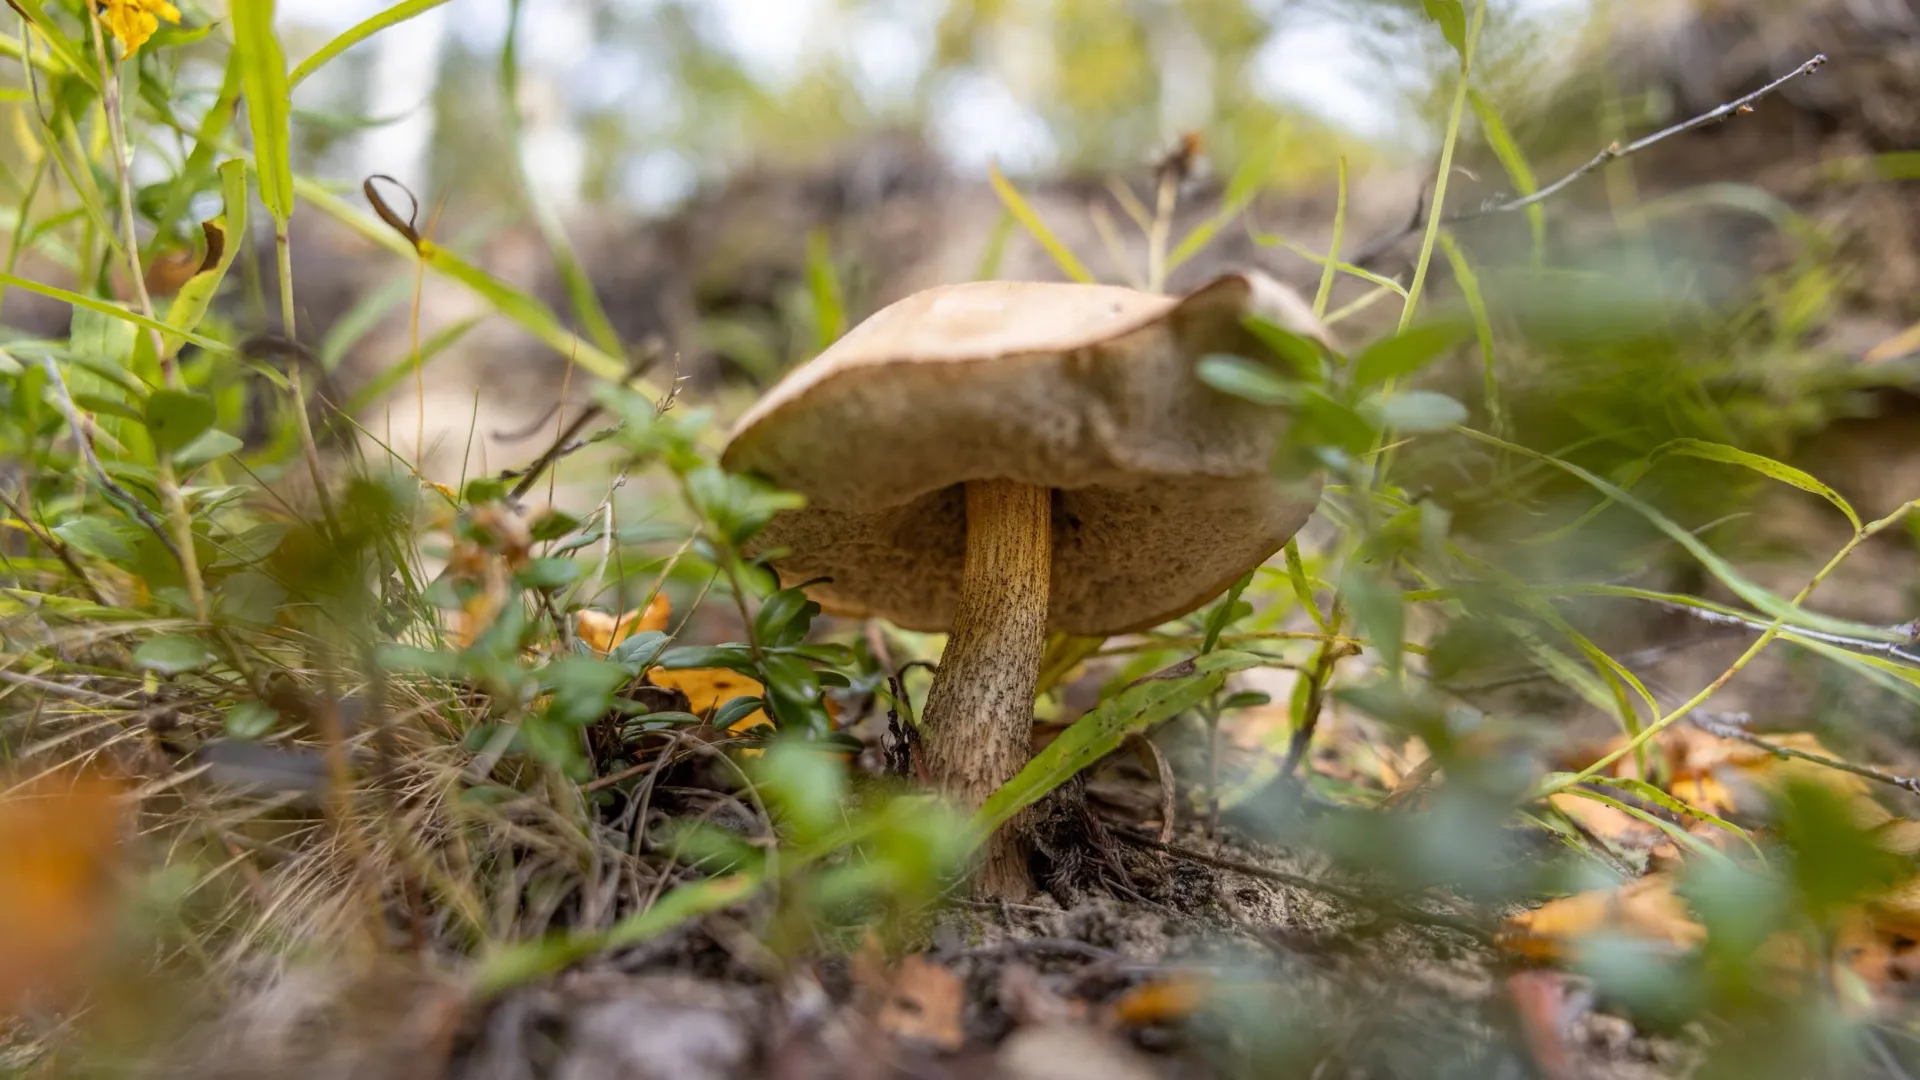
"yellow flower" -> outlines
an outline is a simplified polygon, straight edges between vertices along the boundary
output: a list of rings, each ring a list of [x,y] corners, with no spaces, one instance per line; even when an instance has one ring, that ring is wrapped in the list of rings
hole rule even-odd
[[[130,57],[157,31],[159,18],[178,25],[181,18],[179,10],[166,0],[104,0],[104,19],[112,35],[123,44],[123,56]]]

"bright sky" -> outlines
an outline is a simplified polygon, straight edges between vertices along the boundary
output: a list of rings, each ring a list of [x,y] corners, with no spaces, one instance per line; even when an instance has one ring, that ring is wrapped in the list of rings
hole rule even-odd
[[[915,0],[895,0],[878,6],[882,14],[849,22],[836,13],[836,0],[704,0],[726,42],[765,80],[776,83],[796,70],[803,57],[823,49],[844,49],[872,90],[880,95],[908,85],[929,54],[934,5]],[[1260,56],[1257,84],[1262,93],[1309,108],[1365,136],[1396,135],[1405,119],[1368,57],[1357,46],[1356,31],[1338,18],[1306,14],[1288,26]],[[931,135],[958,167],[975,171],[996,159],[1016,168],[1045,166],[1052,149],[1044,126],[1002,83],[983,77],[958,81],[941,92]],[[578,101],[670,97],[670,87],[649,86],[645,74],[611,57],[595,64],[591,31],[580,5],[561,0],[536,0],[522,28],[522,69],[548,73],[554,90]],[[449,34],[480,51],[497,48],[506,23],[508,0],[456,0],[381,35],[389,44],[372,74],[384,100],[372,104],[376,116],[426,100],[433,65],[422,63]],[[423,114],[368,133],[362,151],[391,173],[416,174],[432,121]],[[570,190],[584,159],[584,149],[564,125],[553,125],[526,149],[528,166],[559,190]],[[644,205],[672,202],[693,182],[691,166],[668,155],[653,155],[637,162],[627,193]],[[282,19],[326,30],[340,30],[389,5],[390,0],[281,0]],[[1521,0],[1524,10],[1548,17],[1585,12],[1590,0]],[[659,0],[619,0],[639,10]],[[671,100],[649,102],[651,107],[671,108]]]

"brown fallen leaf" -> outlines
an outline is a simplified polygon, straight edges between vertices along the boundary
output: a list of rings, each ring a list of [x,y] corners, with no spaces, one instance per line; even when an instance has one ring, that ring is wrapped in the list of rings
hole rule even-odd
[[[32,779],[0,796],[0,1015],[12,1013],[31,996],[71,991],[89,955],[103,943],[113,928],[113,874],[119,855],[120,814],[115,801],[122,786],[101,773],[60,771]]]
[[[581,640],[600,653],[607,654],[633,634],[650,631],[665,631],[671,616],[671,605],[664,593],[656,593],[644,609],[630,610],[617,617],[605,612],[591,609],[582,609],[574,613],[574,632]]]

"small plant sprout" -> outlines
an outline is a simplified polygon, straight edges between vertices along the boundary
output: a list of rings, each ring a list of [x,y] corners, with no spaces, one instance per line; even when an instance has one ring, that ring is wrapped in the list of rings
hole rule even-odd
[[[805,508],[781,512],[755,540],[786,582],[813,582],[808,593],[833,615],[883,618],[910,629],[951,633],[924,710],[927,764],[938,786],[965,808],[975,810],[1030,759],[1033,700],[1047,631],[1098,636],[1141,630],[1195,610],[1283,546],[1317,505],[1317,480],[1278,482],[1270,464],[1286,428],[1272,408],[1215,390],[1197,375],[1203,358],[1223,353],[1273,367],[1318,363],[1322,332],[1302,298],[1260,274],[1235,272],[1178,298],[1101,285],[985,281],[925,290],[886,307],[780,383],[741,419],[722,458],[728,469],[759,474],[809,499]],[[1023,827],[1017,820],[989,839],[975,886],[984,896],[1015,897],[1031,889]]]

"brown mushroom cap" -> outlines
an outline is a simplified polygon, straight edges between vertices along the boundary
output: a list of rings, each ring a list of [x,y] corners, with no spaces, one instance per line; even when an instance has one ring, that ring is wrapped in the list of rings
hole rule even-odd
[[[1307,305],[1287,287],[1256,273],[1236,273],[1176,299],[1113,286],[1020,282],[979,282],[924,290],[884,308],[778,384],[740,420],[721,461],[730,471],[758,473],[809,498],[806,508],[781,514],[756,538],[756,550],[787,549],[776,565],[785,582],[831,577],[808,592],[831,613],[881,617],[912,630],[945,630],[956,606],[965,551],[965,482],[1003,478],[1054,489],[1049,627],[1077,634],[1111,634],[1144,628],[1192,611],[1276,552],[1312,513],[1318,484],[1282,484],[1268,469],[1284,420],[1276,411],[1218,392],[1197,379],[1195,365],[1208,353],[1265,354],[1241,318],[1255,313],[1297,333],[1324,338]]]

